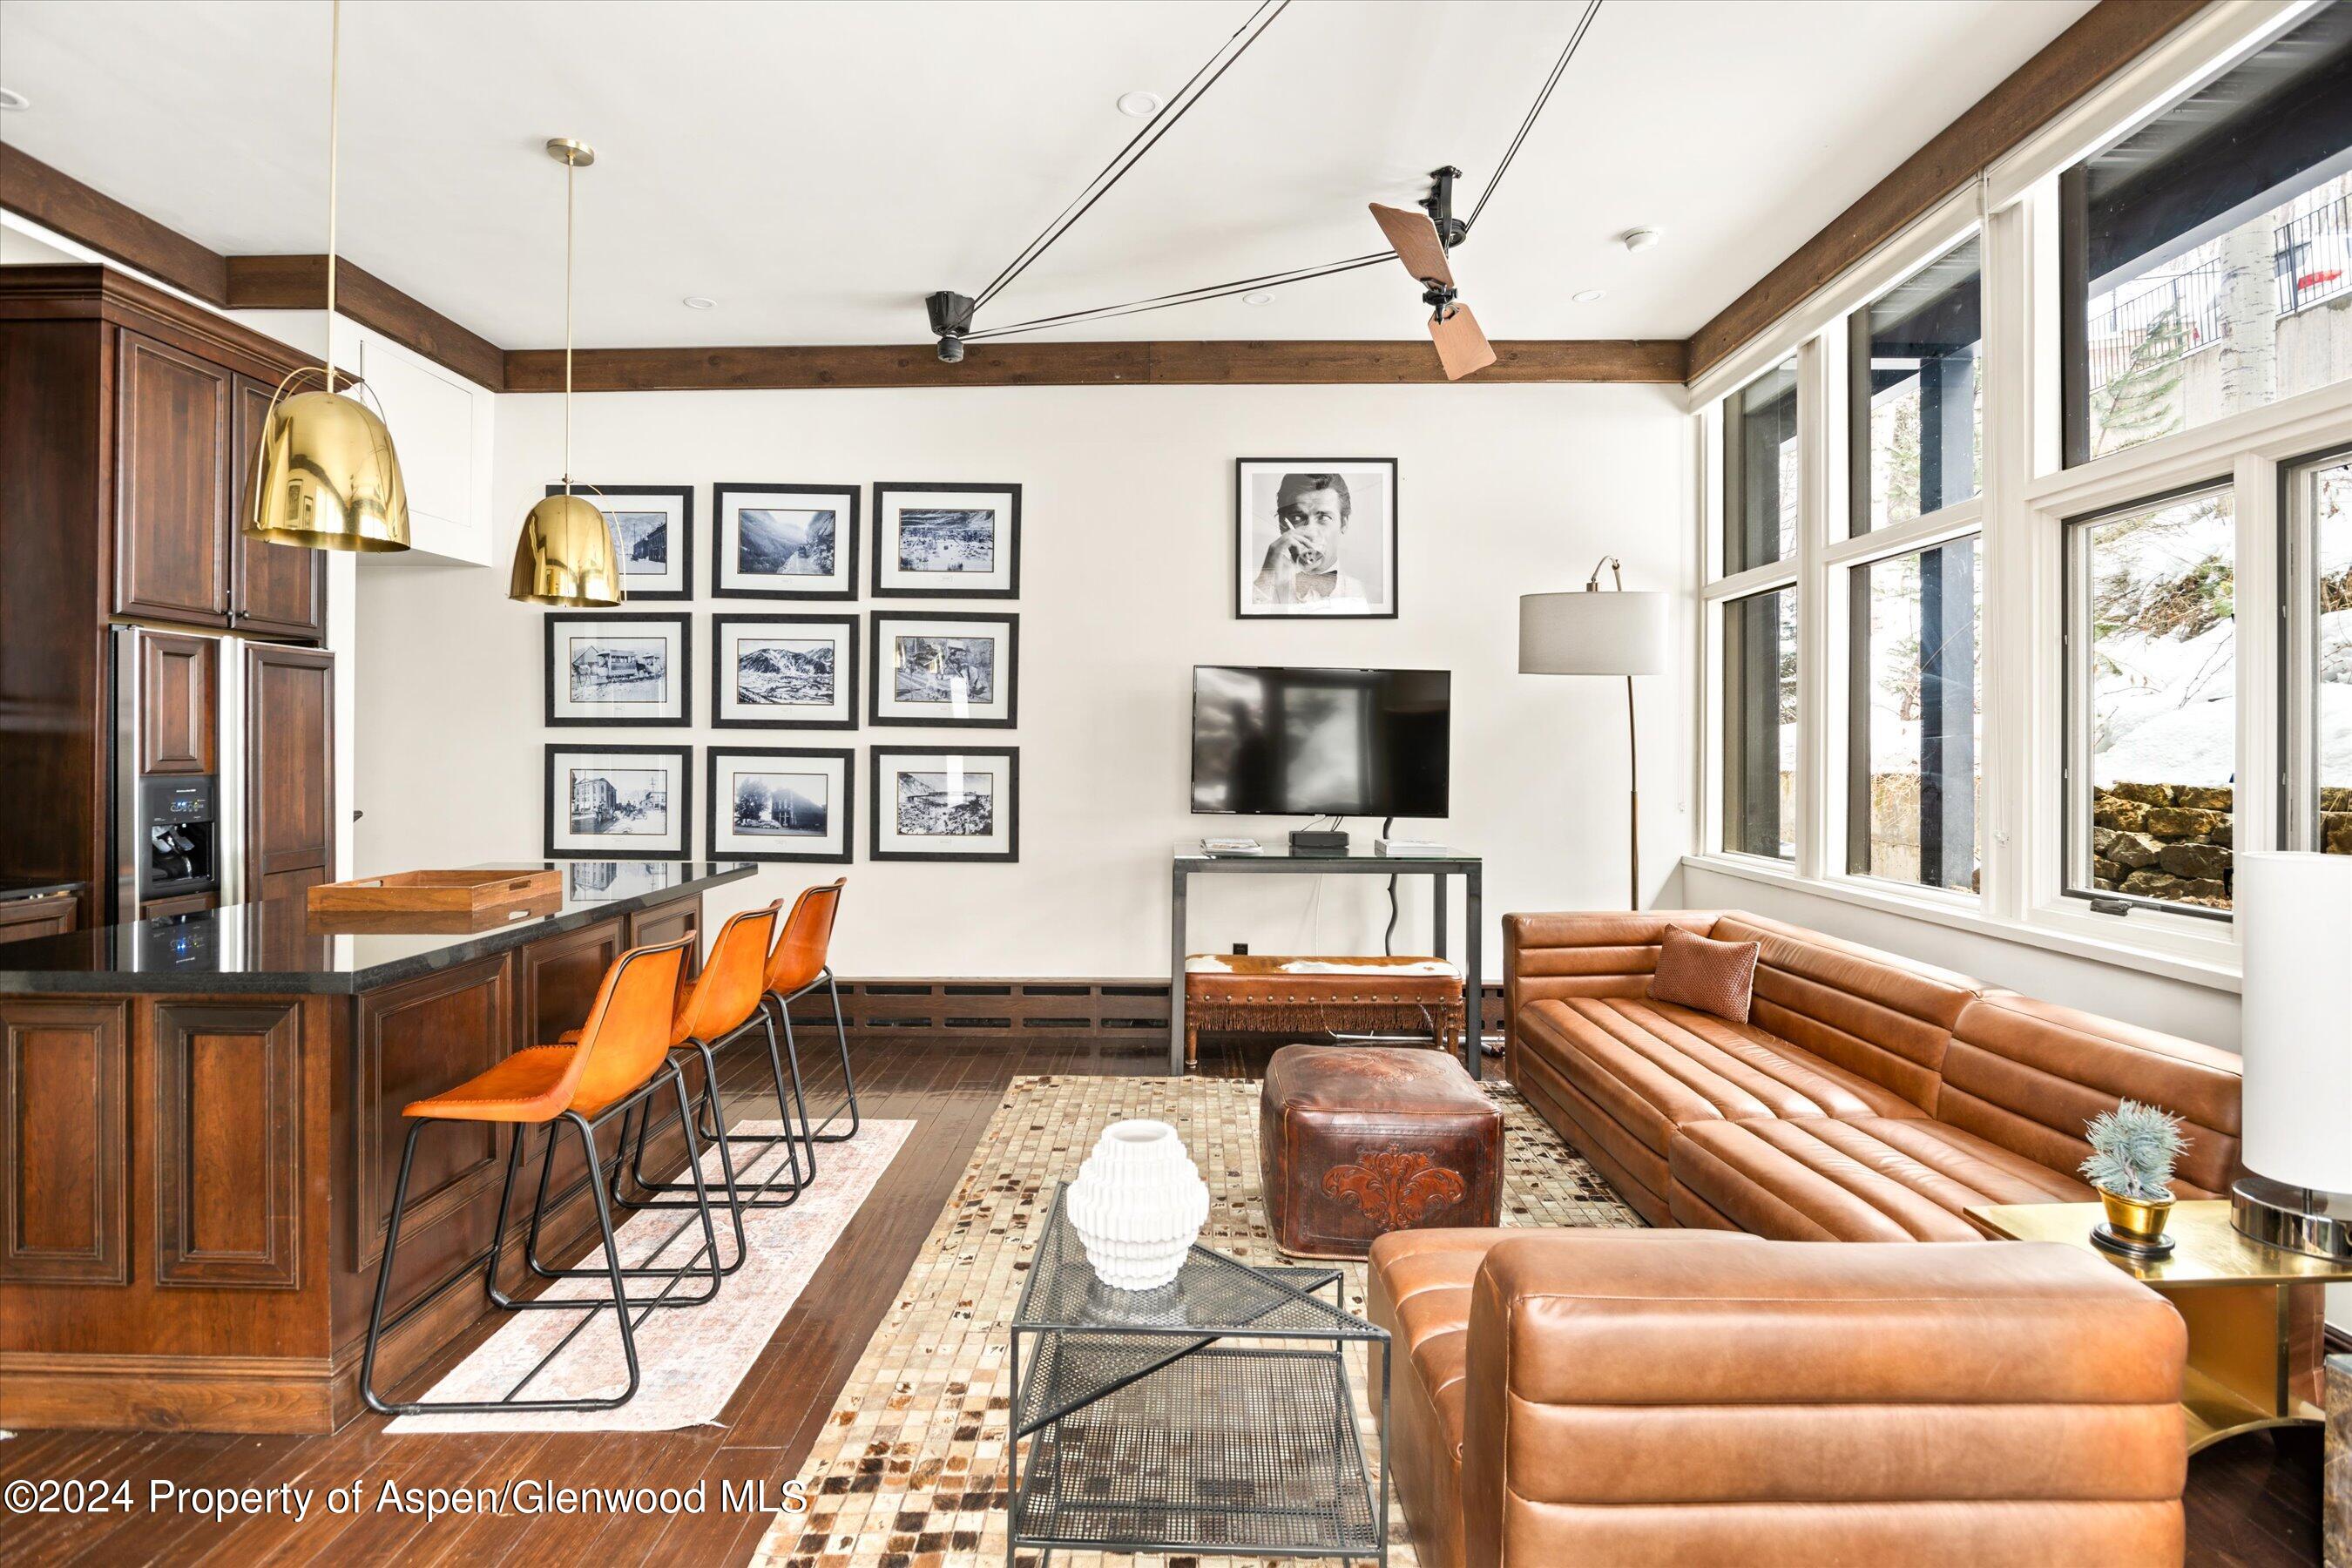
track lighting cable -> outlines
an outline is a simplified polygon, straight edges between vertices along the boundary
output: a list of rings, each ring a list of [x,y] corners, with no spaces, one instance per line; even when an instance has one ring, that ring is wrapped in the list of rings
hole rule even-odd
[[[975,313],[1014,280],[1115,185],[1192,108],[1289,5],[1290,0],[1263,0],[1257,9],[1186,83],[1171,105],[1155,114],[1045,230],[1017,255],[973,300]]]

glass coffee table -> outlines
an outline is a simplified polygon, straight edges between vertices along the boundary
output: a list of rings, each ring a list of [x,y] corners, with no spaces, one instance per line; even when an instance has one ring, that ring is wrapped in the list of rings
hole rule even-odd
[[[1340,1308],[1341,1272],[1337,1267],[1254,1267],[1197,1244],[1172,1284],[1143,1293],[1111,1289],[1097,1279],[1066,1212],[1066,1184],[1057,1185],[1012,1326],[1009,1563],[1022,1548],[1038,1552],[1042,1568],[1055,1549],[1389,1560],[1386,1484],[1374,1479],[1359,1428],[1346,1357],[1352,1343],[1380,1347],[1380,1429],[1388,1429],[1389,1335]]]

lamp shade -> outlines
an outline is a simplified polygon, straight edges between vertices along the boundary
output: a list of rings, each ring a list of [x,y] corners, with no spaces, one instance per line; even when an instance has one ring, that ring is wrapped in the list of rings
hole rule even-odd
[[[1529,595],[1519,597],[1519,673],[1533,674],[1627,676],[1659,673],[1666,668],[1666,595],[1660,593],[1591,590]]]
[[[373,410],[342,394],[316,390],[277,398],[268,411],[254,466],[246,531],[250,537],[285,544],[370,552],[408,549],[409,520],[403,476],[388,429]]]
[[[2249,1171],[2275,1182],[2330,1193],[2352,1193],[2352,964],[2347,962],[2346,933],[2352,931],[2352,856],[2241,850],[2234,858],[2233,900],[2242,945],[2242,1159]]]
[[[521,603],[607,608],[624,603],[621,559],[608,519],[590,500],[576,494],[562,493],[542,499],[530,509],[520,531],[511,574],[509,597]]]

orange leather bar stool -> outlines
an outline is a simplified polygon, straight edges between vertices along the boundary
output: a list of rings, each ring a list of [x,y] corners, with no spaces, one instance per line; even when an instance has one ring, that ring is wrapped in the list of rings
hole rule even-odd
[[[808,1147],[811,1179],[815,1173],[814,1143],[839,1142],[854,1138],[861,1126],[854,1077],[836,983],[829,963],[829,947],[846,878],[804,889],[793,905],[768,963],[765,998],[781,1027],[786,1060],[800,1109],[803,1141]],[[792,1002],[814,990],[821,982],[828,991],[845,1097],[813,1131],[801,1089],[802,1081],[789,1008]],[[829,1131],[845,1109],[850,1121],[845,1131]],[[783,1085],[778,1083],[781,1110]]]
[[[363,1353],[362,1392],[369,1407],[389,1415],[424,1412],[466,1414],[526,1410],[593,1411],[614,1408],[632,1398],[641,1382],[634,1331],[654,1307],[708,1301],[719,1288],[718,1243],[706,1191],[701,1206],[702,1248],[684,1264],[667,1269],[625,1269],[621,1261],[595,1143],[597,1126],[636,1110],[666,1085],[674,1091],[684,1121],[689,1166],[700,1173],[685,1079],[668,1055],[686,940],[625,952],[605,973],[577,1045],[530,1047],[454,1089],[403,1108],[413,1122],[404,1147]],[[628,1370],[627,1387],[617,1395],[598,1398],[524,1399],[520,1392],[572,1338],[569,1334],[499,1401],[392,1402],[376,1392],[373,1377],[415,1156],[421,1133],[435,1122],[500,1123],[511,1127],[509,1155],[484,1272],[484,1289],[493,1303],[506,1310],[614,1310]],[[499,1291],[496,1276],[528,1128],[547,1127],[546,1161],[551,1166],[559,1123],[574,1129],[581,1142],[605,1260],[602,1274],[612,1286],[609,1298],[517,1300]],[[667,1280],[658,1294],[632,1302],[624,1281],[630,1273],[658,1273]],[[698,1297],[670,1299],[688,1276],[707,1279],[709,1289]]]
[[[765,1035],[781,1099],[782,1078],[775,1034],[763,1007],[765,963],[782,906],[780,901],[733,915],[720,927],[707,962],[679,1009],[673,1032],[672,1051],[692,1050],[701,1058],[704,1089],[697,1109],[709,1114],[702,1135],[717,1144],[727,1184],[736,1244],[735,1260],[726,1270],[739,1268],[746,1252],[741,1212],[746,1206],[785,1207],[806,1185],[787,1121],[782,1136],[729,1132],[717,1068],[717,1052],[758,1028]],[[650,1106],[637,1115],[633,1135],[625,1124],[623,1145],[632,1151],[626,1171],[635,1193],[624,1191],[622,1164],[617,1161],[612,1176],[614,1199],[630,1208],[691,1207],[692,1200],[679,1195],[695,1190],[689,1183],[646,1181],[644,1170],[645,1146],[655,1120]],[[780,1142],[784,1145],[789,1176],[777,1172],[762,1182],[738,1182],[731,1152],[733,1144],[756,1145],[752,1163]],[[779,1193],[790,1194],[782,1202],[761,1201]]]

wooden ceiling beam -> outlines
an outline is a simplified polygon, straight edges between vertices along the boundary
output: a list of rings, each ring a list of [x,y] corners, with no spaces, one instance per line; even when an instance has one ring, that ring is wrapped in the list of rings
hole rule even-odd
[[[340,258],[337,268],[337,312],[429,360],[494,391],[503,389],[504,352],[497,345],[350,261]],[[324,310],[326,256],[314,255],[227,257],[227,305],[236,310]]]
[[[750,390],[1142,384],[1416,384],[1445,383],[1433,349],[1426,341],[1218,341],[1115,342],[975,342],[958,364],[942,363],[930,344],[687,348],[588,349],[574,352],[573,385],[580,392]],[[1497,363],[1463,384],[1587,382],[1676,384],[1683,380],[1684,343],[1674,340],[1507,340],[1496,342]],[[559,349],[508,352],[504,384],[509,392],[552,393],[562,389],[563,354]]]
[[[2103,0],[1698,330],[1689,341],[1688,376],[1695,378],[1723,360],[1913,223],[2205,7],[2205,0]]]
[[[113,259],[215,306],[225,306],[228,295],[228,258],[14,147],[0,142],[0,205]]]

